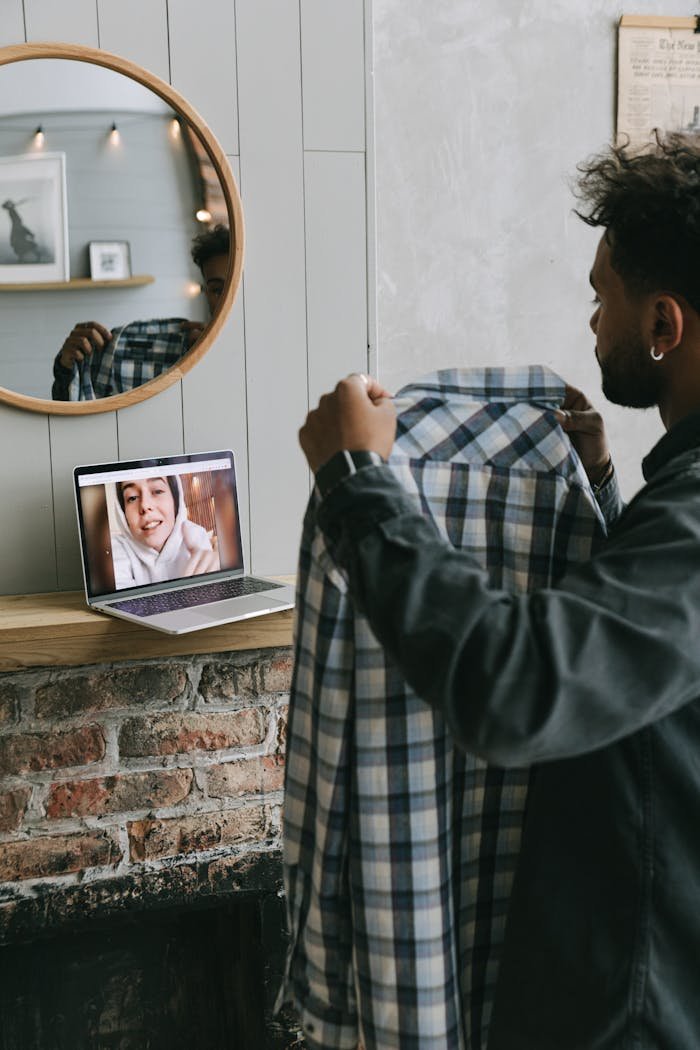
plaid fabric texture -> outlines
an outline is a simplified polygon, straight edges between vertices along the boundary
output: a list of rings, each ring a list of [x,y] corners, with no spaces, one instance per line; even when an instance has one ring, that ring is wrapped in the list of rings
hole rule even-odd
[[[92,400],[131,390],[156,377],[176,363],[187,350],[187,333],[181,329],[184,317],[131,322],[113,331],[113,339],[101,350],[95,350],[88,360],[75,366],[68,390],[68,401]]]
[[[361,1038],[367,1050],[484,1050],[527,792],[528,771],[496,769],[456,749],[443,718],[419,700],[389,663],[363,616],[356,613],[315,521],[316,494],[304,521],[299,567],[295,640],[296,661],[290,705],[284,825],[284,864],[291,939],[286,980],[279,1002],[291,1000],[299,1011],[308,1047],[355,1049]],[[581,464],[552,414],[564,397],[564,382],[545,368],[442,370],[399,392],[397,440],[389,463],[444,539],[478,557],[495,586],[521,591],[549,585],[572,562],[585,559],[604,534],[603,519]]]

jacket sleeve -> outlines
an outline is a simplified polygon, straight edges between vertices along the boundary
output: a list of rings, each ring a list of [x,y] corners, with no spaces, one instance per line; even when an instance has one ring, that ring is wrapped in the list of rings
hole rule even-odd
[[[448,547],[415,509],[388,467],[367,467],[342,483],[322,503],[318,517],[348,575],[351,593],[377,635],[418,695],[444,713],[460,745],[498,765],[513,766],[582,753],[605,745],[663,717],[700,694],[700,505],[697,473],[675,474],[667,469],[626,508],[602,551],[586,564],[573,569],[553,588],[521,596],[489,588],[486,575],[469,555]]]
[[[69,370],[60,364],[60,352],[54,360],[53,369],[52,399],[66,401],[70,400],[69,393],[69,388],[76,366]]]

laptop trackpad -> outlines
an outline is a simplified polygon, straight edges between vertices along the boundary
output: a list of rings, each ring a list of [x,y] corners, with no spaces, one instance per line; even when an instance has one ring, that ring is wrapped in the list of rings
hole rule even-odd
[[[251,595],[217,602],[205,606],[191,608],[186,611],[191,620],[195,618],[204,622],[209,622],[228,619],[233,620],[288,607],[288,603],[283,603],[269,596]]]

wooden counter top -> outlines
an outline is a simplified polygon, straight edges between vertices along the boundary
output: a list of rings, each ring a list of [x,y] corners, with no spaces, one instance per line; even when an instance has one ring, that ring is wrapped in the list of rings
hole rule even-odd
[[[88,609],[83,591],[0,597],[0,672],[40,666],[75,666],[134,659],[286,646],[291,644],[292,620],[293,614],[290,610],[176,636],[160,632]]]

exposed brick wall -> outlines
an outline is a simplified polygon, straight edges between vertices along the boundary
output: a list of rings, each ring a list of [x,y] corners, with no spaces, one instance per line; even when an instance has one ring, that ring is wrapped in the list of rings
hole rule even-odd
[[[284,761],[283,757],[291,660],[289,650],[279,649],[164,660],[139,661],[127,666],[28,671],[0,675],[0,921],[4,904],[52,889],[52,879],[63,892],[89,876],[90,883],[149,875],[198,860],[215,864],[279,848]]]
[[[105,738],[101,726],[93,724],[59,732],[15,733],[0,738],[0,776],[59,769],[63,767],[87,766],[101,760],[105,754]]]
[[[46,814],[51,819],[125,812],[149,806],[154,808],[173,806],[183,800],[189,794],[193,781],[193,770],[162,770],[131,774],[118,774],[114,776],[56,782],[51,785],[46,806]]]
[[[27,787],[19,787],[0,794],[0,832],[14,831],[20,828],[32,790]]]
[[[0,685],[0,727],[10,724],[15,721],[16,715],[16,707],[19,696],[19,689],[14,684],[5,682]]]
[[[0,852],[0,880],[4,883],[32,878],[52,877],[85,871],[97,867],[109,866],[112,870],[121,858],[121,852],[116,841],[105,832],[92,831],[80,834],[38,837],[4,843]]]

